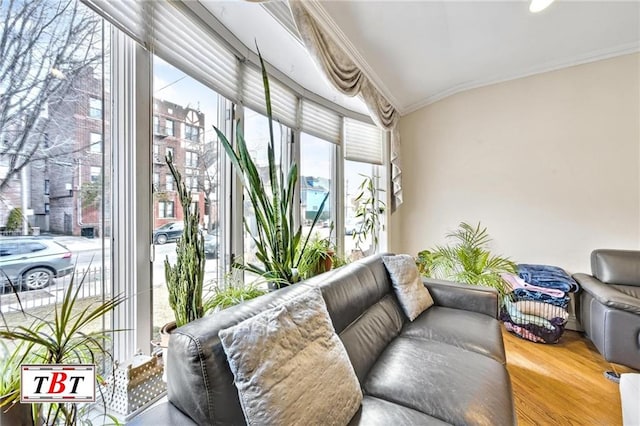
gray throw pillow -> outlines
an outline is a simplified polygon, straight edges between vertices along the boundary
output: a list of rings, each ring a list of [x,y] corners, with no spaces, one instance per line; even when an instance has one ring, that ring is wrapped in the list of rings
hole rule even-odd
[[[343,344],[335,332],[320,290],[313,289],[280,306],[263,312],[232,327],[219,331],[219,336],[233,374],[243,411],[248,425],[346,425],[359,409],[362,399],[360,386]]]
[[[390,275],[394,290],[402,308],[409,320],[412,321],[424,311],[434,304],[432,297],[426,288],[423,284],[414,260],[410,255],[396,255],[394,256],[383,256],[382,259]]]

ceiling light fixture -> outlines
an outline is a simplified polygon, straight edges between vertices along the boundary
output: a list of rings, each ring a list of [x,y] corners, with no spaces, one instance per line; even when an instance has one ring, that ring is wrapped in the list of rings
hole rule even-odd
[[[530,6],[529,8],[530,12],[535,13],[537,13],[547,8],[554,0],[531,0]]]

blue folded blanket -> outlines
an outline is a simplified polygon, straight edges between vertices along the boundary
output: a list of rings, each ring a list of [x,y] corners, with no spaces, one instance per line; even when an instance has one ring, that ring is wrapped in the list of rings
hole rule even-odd
[[[537,286],[560,290],[566,292],[576,292],[579,288],[578,284],[562,269],[554,266],[530,264],[518,264],[518,275],[526,282]]]
[[[512,294],[514,295],[515,300],[528,300],[542,302],[551,304],[566,309],[569,303],[569,297],[567,296],[560,298],[551,296],[547,294],[520,288],[514,290]]]

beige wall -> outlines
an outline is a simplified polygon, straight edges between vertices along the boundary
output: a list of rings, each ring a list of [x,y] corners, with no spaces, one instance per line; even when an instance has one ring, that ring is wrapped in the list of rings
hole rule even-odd
[[[589,252],[598,247],[639,249],[640,243],[640,55],[635,54],[563,69],[460,93],[401,118],[404,203],[392,216],[390,226],[390,250],[413,254],[422,249],[444,242],[444,234],[464,221],[474,224],[481,221],[494,239],[493,249],[519,262],[556,264],[572,272],[589,270]]]

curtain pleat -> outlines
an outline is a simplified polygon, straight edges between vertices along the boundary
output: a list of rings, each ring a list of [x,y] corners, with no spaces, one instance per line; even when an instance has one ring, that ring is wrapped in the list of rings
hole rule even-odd
[[[308,12],[303,1],[297,0],[289,0],[289,5],[295,22],[301,37],[312,57],[335,87],[343,93],[352,96],[359,95],[368,107],[371,117],[377,125],[390,132],[391,146],[390,160],[391,164],[392,211],[402,204],[402,180],[400,158],[400,147],[399,114],[391,104],[382,96],[371,82],[340,46],[326,34]]]

